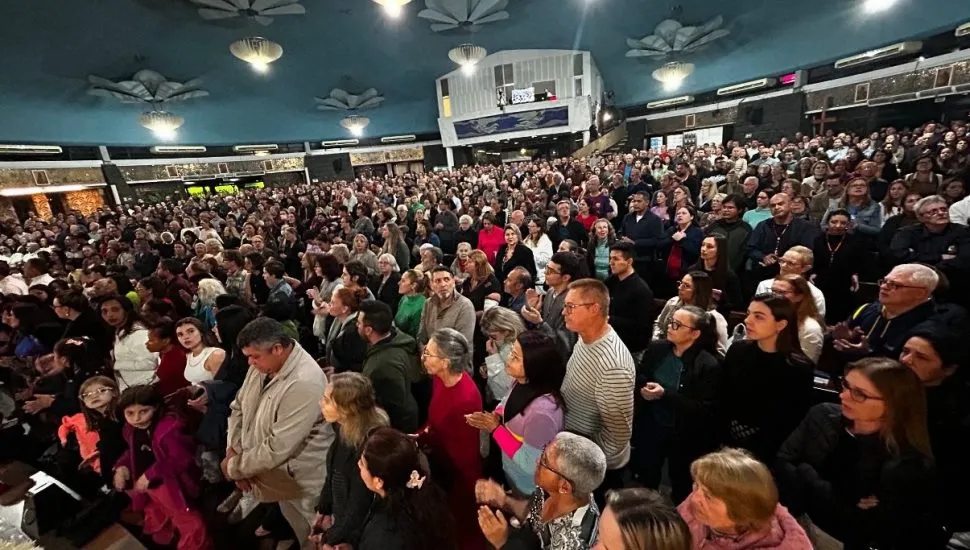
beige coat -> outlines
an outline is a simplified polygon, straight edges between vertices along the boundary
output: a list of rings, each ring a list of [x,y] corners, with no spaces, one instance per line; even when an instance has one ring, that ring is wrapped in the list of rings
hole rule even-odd
[[[326,471],[326,456],[334,436],[331,425],[323,420],[319,406],[327,381],[320,367],[298,343],[293,349],[279,372],[263,385],[268,377],[251,367],[232,405],[228,425],[228,446],[238,454],[228,461],[229,477],[234,480],[247,479],[253,481],[253,495],[258,502],[273,502],[299,499],[318,495],[324,483]]]

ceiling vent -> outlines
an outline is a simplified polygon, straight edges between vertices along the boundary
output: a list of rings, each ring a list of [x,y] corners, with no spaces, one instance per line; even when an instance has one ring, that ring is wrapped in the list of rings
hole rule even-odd
[[[694,96],[686,95],[658,101],[649,102],[647,105],[647,109],[654,109],[670,107],[691,103],[695,100]]]
[[[36,155],[61,154],[64,150],[59,146],[31,145],[5,144],[0,145],[0,154],[13,154]]]
[[[955,33],[955,37],[965,37],[970,36],[970,21],[956,28]]]
[[[175,146],[158,145],[150,147],[150,152],[154,154],[166,154],[203,153],[207,150],[205,146]]]
[[[51,184],[48,174],[46,170],[32,170],[31,172],[35,185],[40,186],[50,186]]]
[[[922,47],[922,42],[918,41],[907,41],[876,49],[870,50],[864,53],[857,55],[837,60],[833,66],[837,69],[841,69],[866,64],[876,61],[911,53],[916,53],[920,51]]]
[[[731,95],[765,88],[774,85],[776,81],[774,78],[763,78],[718,89],[716,93],[718,96]]]
[[[381,138],[381,142],[386,144],[397,143],[403,143],[412,142],[416,140],[416,135],[400,135],[398,136],[390,136]]]
[[[321,146],[325,148],[347,146],[354,146],[359,144],[359,139],[344,139],[340,140],[325,141],[321,142]]]
[[[277,144],[260,144],[256,145],[237,145],[233,147],[234,152],[239,153],[266,153],[271,151],[275,151],[279,148]]]

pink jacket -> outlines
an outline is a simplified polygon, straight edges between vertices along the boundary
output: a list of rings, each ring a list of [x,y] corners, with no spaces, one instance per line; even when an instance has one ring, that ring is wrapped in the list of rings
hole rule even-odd
[[[98,433],[88,429],[87,422],[82,412],[71,416],[62,417],[62,421],[57,433],[62,446],[66,445],[69,434],[73,432],[78,442],[80,455],[82,460],[86,460],[95,455],[98,451],[97,446],[100,438]],[[96,458],[91,463],[92,468],[96,473],[101,473],[100,464],[100,460]]]
[[[703,525],[694,515],[690,500],[688,499],[678,506],[678,511],[689,527],[693,541],[692,546],[693,550],[810,550],[814,548],[804,530],[797,522],[784,506],[778,505],[768,527],[760,531],[747,533],[739,538],[713,536],[707,526]]]

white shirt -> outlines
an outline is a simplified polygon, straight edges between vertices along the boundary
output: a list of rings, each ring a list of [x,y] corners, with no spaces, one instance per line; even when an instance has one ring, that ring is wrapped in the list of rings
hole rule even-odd
[[[964,225],[968,225],[968,219],[970,219],[970,196],[968,196],[950,206],[949,212],[950,220],[953,223]]]
[[[810,282],[808,283],[813,299],[815,302],[820,315],[823,317],[825,316],[825,296],[815,285]],[[769,293],[771,292],[771,286],[774,279],[766,279],[759,283],[756,290],[756,294]]]
[[[817,320],[811,317],[807,317],[799,326],[799,339],[802,350],[805,354],[813,363],[817,363],[821,355],[824,339],[824,332],[821,326]]]
[[[55,279],[50,275],[45,273],[34,278],[26,282],[28,289],[33,286],[38,285],[49,285]]]
[[[8,295],[12,294],[17,295],[24,295],[28,293],[28,287],[20,274],[12,274],[0,280],[0,290],[4,295]]]

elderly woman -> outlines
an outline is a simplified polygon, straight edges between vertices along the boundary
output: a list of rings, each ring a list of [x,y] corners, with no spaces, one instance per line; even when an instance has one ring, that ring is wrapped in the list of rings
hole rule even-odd
[[[459,219],[459,229],[456,233],[455,240],[458,243],[467,243],[472,250],[478,246],[478,233],[474,228],[474,220],[471,216],[464,214]]]
[[[436,266],[441,265],[443,258],[443,253],[441,249],[436,246],[423,246],[419,253],[420,263],[413,268],[420,272],[430,274],[431,272]]]
[[[356,260],[361,262],[367,267],[369,274],[374,275],[378,274],[378,267],[377,263],[378,259],[374,252],[370,250],[370,240],[364,233],[357,233],[353,239],[351,253],[351,260]]]
[[[742,449],[725,449],[697,459],[690,467],[695,488],[688,498],[678,506],[678,511],[691,530],[694,550],[734,550],[761,549],[812,550],[813,546],[804,530],[786,509],[778,503],[778,491],[769,469]]]
[[[483,465],[479,450],[479,431],[465,422],[466,416],[483,410],[481,395],[468,372],[471,368],[472,347],[463,334],[452,328],[442,328],[432,334],[421,355],[422,364],[425,370],[432,378],[432,395],[428,411],[428,422],[416,435],[417,442],[429,451],[429,459],[439,481],[448,493],[452,510],[455,516],[462,549],[479,550],[484,549],[484,541],[477,529],[475,505],[475,483],[482,477]]]
[[[473,249],[472,245],[467,242],[460,242],[457,246],[455,258],[450,267],[452,274],[456,277],[456,282],[460,285],[467,276],[466,267],[469,262],[469,256]]]
[[[391,307],[392,311],[396,311],[400,300],[399,283],[401,278],[400,269],[395,257],[391,254],[383,253],[377,259],[377,264],[378,272],[376,277],[372,278],[369,285],[371,291],[377,299]]]
[[[587,438],[563,431],[546,447],[539,458],[535,476],[537,487],[528,500],[506,494],[501,486],[490,480],[479,481],[475,488],[476,496],[481,504],[478,514],[479,525],[489,542],[498,550],[506,546],[517,548],[524,547],[564,550],[581,550],[591,547],[600,515],[591,493],[603,482],[606,470],[606,458],[599,446]],[[513,515],[521,524],[520,528],[512,529],[504,519],[503,513]]]
[[[513,379],[506,371],[506,366],[513,347],[519,335],[526,331],[521,316],[506,307],[494,307],[484,312],[481,321],[481,331],[486,338],[485,347],[486,351],[485,364],[481,366],[480,373],[487,382],[486,402],[496,402],[508,393],[511,387]]]

